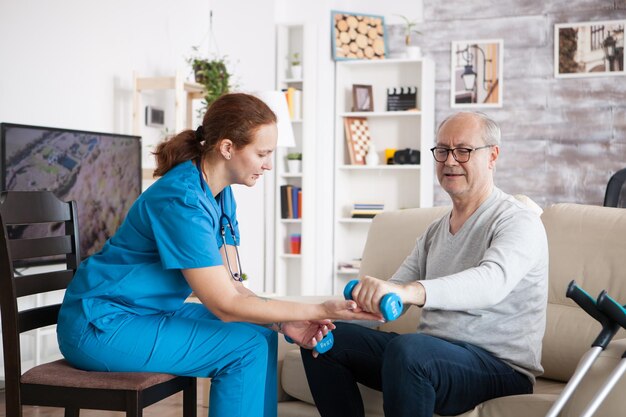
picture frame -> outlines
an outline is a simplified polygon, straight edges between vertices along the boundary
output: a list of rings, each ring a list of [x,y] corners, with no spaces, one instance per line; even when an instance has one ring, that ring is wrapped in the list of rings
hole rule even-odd
[[[353,103],[352,112],[373,112],[373,94],[372,85],[353,84],[352,89],[352,95]]]
[[[472,40],[452,41],[451,46],[451,107],[455,108],[466,107],[481,107],[485,108],[494,107],[502,107],[503,87],[503,39],[486,39],[484,40]]]
[[[368,119],[364,117],[345,117],[344,120],[345,135],[349,158],[349,163],[352,165],[365,165],[365,158],[369,149],[369,146],[371,139],[369,130]]]
[[[611,20],[607,21],[566,23],[555,24],[554,41],[554,64],[555,78],[569,78],[607,76],[617,76],[626,74],[624,54],[624,29],[626,25],[626,20]]]
[[[332,56],[333,60],[383,59],[385,59],[388,50],[383,16],[339,11],[331,11],[331,24]]]

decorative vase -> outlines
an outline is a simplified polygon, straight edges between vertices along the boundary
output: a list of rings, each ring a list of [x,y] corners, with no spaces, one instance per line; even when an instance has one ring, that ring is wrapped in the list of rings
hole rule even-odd
[[[287,160],[287,170],[289,173],[296,174],[301,172],[301,165],[302,161],[300,160]]]
[[[369,166],[377,166],[379,163],[379,156],[373,143],[371,141],[370,143],[367,154],[365,158],[366,165]]]
[[[291,73],[291,78],[296,79],[301,79],[302,77],[302,66],[300,65],[292,65],[290,69]]]
[[[406,57],[409,59],[421,59],[422,57],[421,52],[421,48],[418,46],[407,46],[406,49]]]

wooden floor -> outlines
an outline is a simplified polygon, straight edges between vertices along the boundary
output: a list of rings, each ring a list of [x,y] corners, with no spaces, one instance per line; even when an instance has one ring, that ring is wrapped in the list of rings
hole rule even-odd
[[[182,391],[162,401],[144,409],[143,417],[182,417]],[[23,408],[23,417],[64,417],[64,410],[60,408],[25,406]],[[126,414],[121,412],[90,410],[81,410],[80,417],[121,417]],[[206,417],[208,414],[208,409],[202,405],[202,391],[200,383],[198,389],[198,398],[197,417]],[[5,398],[5,391],[0,391],[0,417],[6,417]]]

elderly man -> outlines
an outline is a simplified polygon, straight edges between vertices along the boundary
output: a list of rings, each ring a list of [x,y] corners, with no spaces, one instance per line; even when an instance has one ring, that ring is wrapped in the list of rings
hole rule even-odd
[[[389,281],[364,276],[351,294],[360,306],[369,312],[378,312],[380,299],[389,291],[398,294],[405,305],[414,305],[424,308],[418,331],[412,334],[387,333],[347,323],[338,323],[335,332],[335,347],[329,352],[314,359],[309,351],[301,350],[307,377],[316,404],[322,416],[364,416],[364,411],[357,382],[383,392],[385,416],[429,417],[436,413],[442,415],[460,414],[491,398],[532,392],[535,376],[541,374],[541,343],[545,328],[545,315],[547,299],[548,251],[545,231],[537,214],[515,199],[494,186],[494,173],[500,150],[500,129],[496,123],[481,113],[461,112],[448,118],[438,127],[436,147],[432,148],[439,183],[452,199],[451,212],[432,224],[418,240],[414,249]]]

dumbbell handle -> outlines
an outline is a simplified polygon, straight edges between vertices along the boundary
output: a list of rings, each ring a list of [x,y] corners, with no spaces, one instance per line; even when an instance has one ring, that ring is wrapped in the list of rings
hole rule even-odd
[[[386,321],[392,321],[396,319],[401,315],[403,306],[402,302],[400,298],[397,294],[393,293],[388,293],[381,298],[380,303],[380,309],[383,316]],[[344,289],[344,298],[347,300],[352,300],[352,292],[355,286],[358,284],[359,280],[351,280]]]
[[[317,344],[313,349],[320,354],[323,354],[331,349],[334,343],[334,337],[332,332],[328,332],[326,336],[320,341]],[[286,335],[285,336],[285,340],[289,343],[294,343],[293,339]]]
[[[604,350],[616,333],[619,328],[615,321],[608,317],[606,313],[600,310],[597,302],[588,293],[578,286],[573,279],[569,284],[567,289],[566,296],[576,302],[582,309],[599,322],[602,326],[602,330],[593,343],[592,346],[598,346],[603,348]]]

